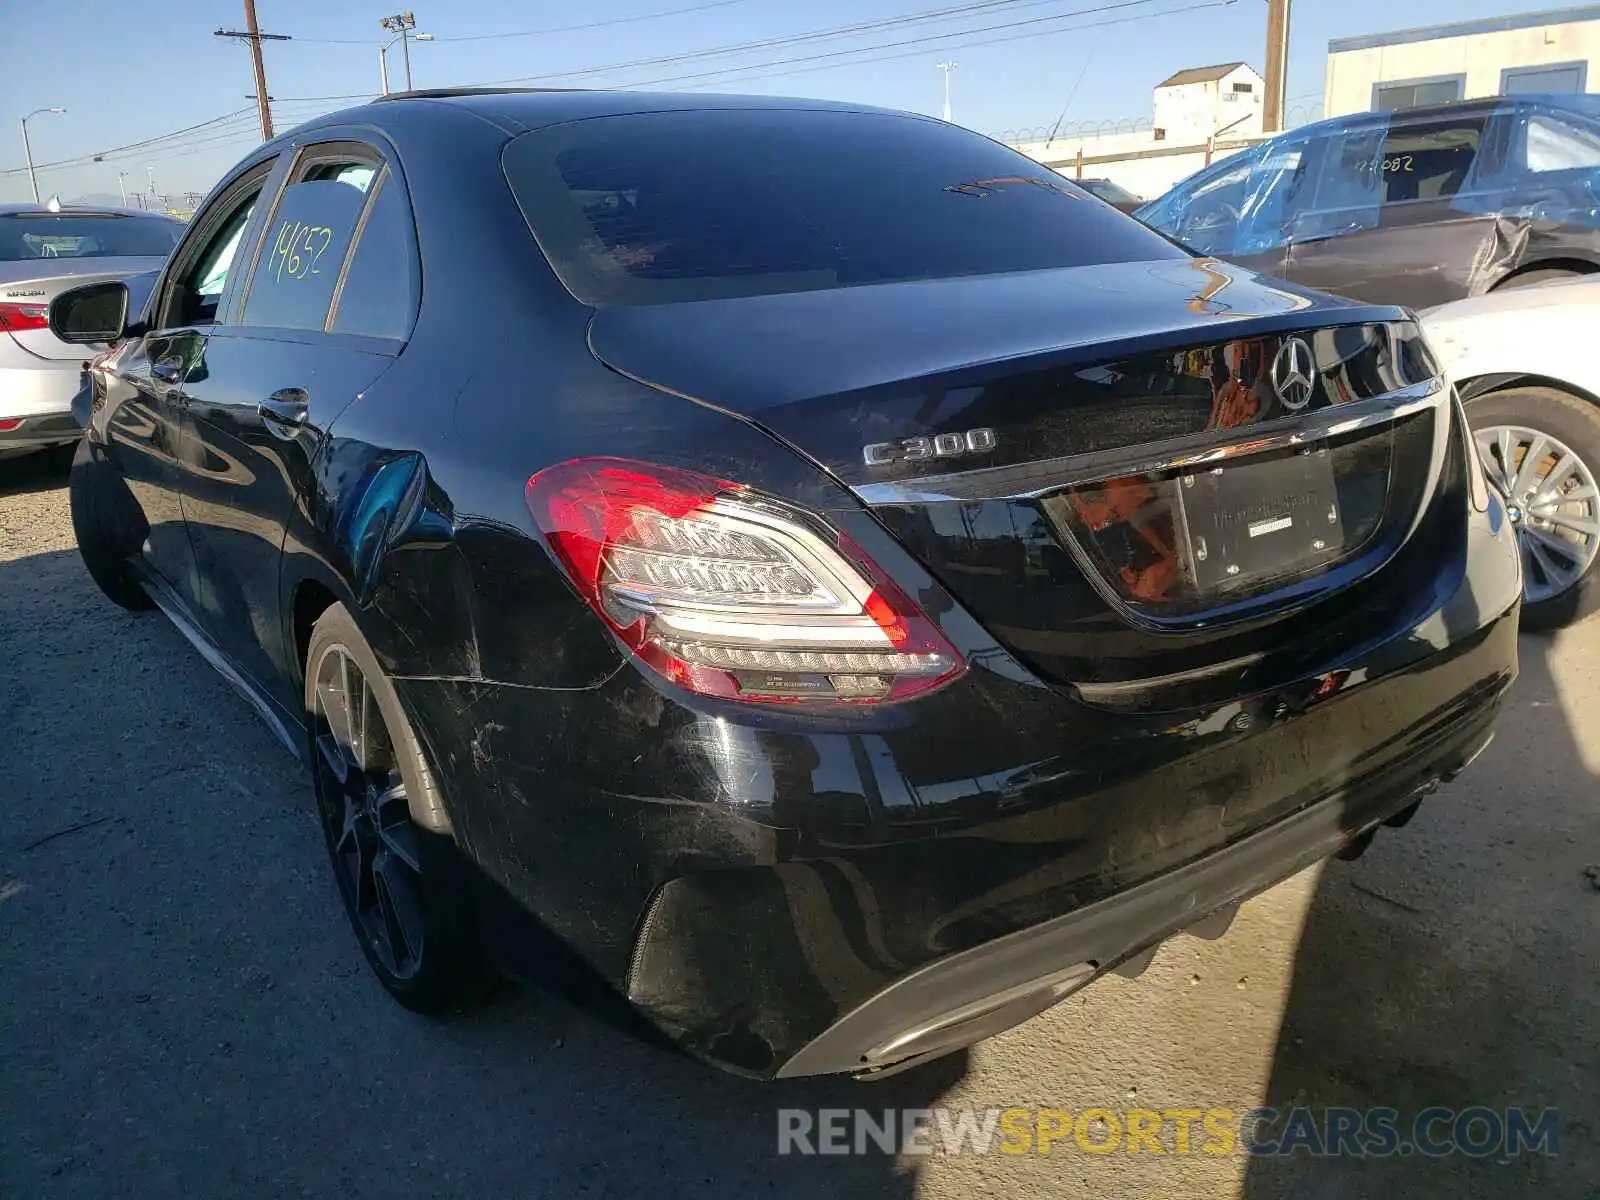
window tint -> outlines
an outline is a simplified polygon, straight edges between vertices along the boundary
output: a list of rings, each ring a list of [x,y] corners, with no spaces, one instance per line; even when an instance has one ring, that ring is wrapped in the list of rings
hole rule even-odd
[[[253,213],[260,191],[260,183],[233,201],[233,207],[180,277],[171,283],[162,309],[161,326],[169,328],[214,322],[244,232]]]
[[[758,109],[648,113],[590,119],[524,135],[505,154],[506,174],[541,247],[570,290],[590,304],[638,304],[1165,258],[1182,255],[1171,244],[1107,206],[1090,203],[1069,181],[1034,161],[960,128],[910,117],[836,111]]]
[[[163,217],[88,214],[26,214],[0,216],[0,262],[58,258],[95,258],[117,256],[166,257],[176,245],[187,228],[182,223]]]
[[[1447,198],[1459,193],[1471,173],[1479,146],[1483,124],[1482,119],[1414,125],[1398,119],[1392,123],[1384,143],[1381,169],[1384,203]]]
[[[417,259],[410,206],[399,183],[386,172],[380,181],[345,278],[334,317],[333,331],[402,340],[408,335],[417,302]]]
[[[1525,169],[1531,173],[1600,168],[1600,125],[1581,125],[1541,114],[1534,114],[1526,121],[1524,151]]]
[[[245,325],[314,330],[323,330],[338,277],[361,214],[374,170],[369,163],[317,163],[307,170],[305,179],[286,188],[263,244],[242,317]]]

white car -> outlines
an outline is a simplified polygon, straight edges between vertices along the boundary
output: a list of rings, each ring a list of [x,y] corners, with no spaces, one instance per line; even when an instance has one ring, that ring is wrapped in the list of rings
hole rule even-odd
[[[1440,357],[1462,397],[1486,475],[1505,500],[1508,514],[1517,528],[1524,569],[1523,628],[1549,630],[1600,607],[1600,552],[1600,282],[1600,276],[1589,276],[1457,301],[1421,313],[1430,345]]]
[[[56,294],[89,283],[138,275],[159,268],[186,228],[182,223],[157,213],[99,207],[65,206],[53,201],[46,204],[0,204],[0,459],[77,440],[80,429],[69,408],[80,385],[84,348],[59,341],[48,328],[49,303]]]

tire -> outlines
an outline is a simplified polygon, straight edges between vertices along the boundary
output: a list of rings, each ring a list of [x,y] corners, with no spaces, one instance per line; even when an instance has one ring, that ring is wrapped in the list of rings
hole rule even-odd
[[[1515,523],[1523,557],[1525,593],[1520,627],[1528,631],[1549,631],[1577,620],[1600,607],[1600,497],[1564,503],[1524,512],[1527,491],[1507,497],[1508,478],[1502,461],[1506,444],[1511,446],[1512,483],[1532,451],[1534,435],[1550,439],[1541,452],[1539,470],[1552,472],[1566,456],[1557,450],[1570,451],[1577,464],[1551,485],[1565,493],[1593,490],[1600,477],[1600,406],[1551,387],[1513,387],[1474,399],[1465,406],[1490,483],[1500,492]],[[1561,579],[1549,573],[1547,563],[1578,573],[1572,581],[1550,590]],[[1551,552],[1548,536],[1559,536],[1570,549]],[[1546,495],[1547,478],[1535,480],[1535,497]],[[1596,532],[1571,529],[1568,521],[1594,528]],[[1551,513],[1566,520],[1554,527],[1549,519]]]
[[[84,566],[97,587],[112,602],[129,611],[145,611],[154,607],[154,602],[141,585],[129,561],[143,543],[148,532],[141,513],[124,480],[98,447],[85,436],[78,442],[69,473],[69,497],[73,529]]]
[[[1497,285],[1493,290],[1507,290],[1538,285],[1549,282],[1580,277],[1585,273],[1564,268],[1539,268],[1512,275]]]
[[[319,816],[341,900],[370,967],[388,992],[403,1006],[419,1013],[438,1013],[482,999],[493,979],[474,917],[468,868],[448,832],[431,832],[413,814],[441,814],[434,778],[395,691],[346,608],[336,602],[316,621],[308,645],[304,693],[308,730],[307,750]],[[344,698],[340,698],[337,681],[346,679]],[[345,712],[355,712],[358,720],[346,723]]]

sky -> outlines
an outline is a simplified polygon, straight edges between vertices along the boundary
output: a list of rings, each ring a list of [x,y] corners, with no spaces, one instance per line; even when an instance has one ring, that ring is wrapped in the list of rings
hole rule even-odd
[[[808,0],[539,0],[415,0],[416,30],[436,40],[410,46],[416,88],[493,82],[548,86],[656,86],[663,89],[817,96],[941,114],[945,60],[959,64],[949,73],[955,121],[996,136],[1055,124],[1149,117],[1152,86],[1177,69],[1236,60],[1264,69],[1265,0]],[[119,195],[119,170],[130,193],[154,183],[157,194],[203,193],[260,138],[248,48],[214,36],[214,30],[243,28],[242,0],[158,0],[137,6],[134,21],[125,0],[73,0],[69,5],[0,0],[0,201],[30,199],[18,118],[35,108],[65,107],[66,114],[40,114],[27,124],[36,164],[106,153],[103,161],[40,170],[41,196]],[[351,0],[257,0],[260,28],[293,40],[265,44],[268,84],[279,132],[314,115],[363,102],[379,91],[380,18],[395,10]],[[1292,15],[1288,91],[1290,120],[1317,117],[1328,39],[1520,11],[1513,0],[1299,0]],[[671,62],[651,61],[752,43],[765,46]],[[391,87],[404,86],[399,46],[389,53]],[[151,141],[195,125],[190,134]]]

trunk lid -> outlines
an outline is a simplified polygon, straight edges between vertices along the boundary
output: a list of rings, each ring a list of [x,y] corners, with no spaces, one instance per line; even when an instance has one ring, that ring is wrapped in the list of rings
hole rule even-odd
[[[166,259],[152,256],[109,256],[105,257],[28,259],[17,261],[0,261],[0,303],[47,306],[60,293],[91,283],[118,279],[158,270]],[[46,329],[32,329],[7,334],[16,345],[36,357],[54,360],[81,360],[86,356],[84,347],[61,342]]]
[[[1360,631],[1306,612],[1351,586],[1361,602],[1396,603],[1385,589],[1360,586],[1394,558],[1421,520],[1444,463],[1449,415],[1434,365],[1407,314],[1318,295],[1204,259],[1079,268],[597,311],[590,326],[591,349],[602,362],[638,380],[751,419],[825,467],[857,493],[995,637],[1041,672],[1109,702],[1149,703],[1151,679],[1167,697],[1261,681],[1263,648],[1294,633],[1310,655],[1336,624],[1346,639]],[[1294,670],[1293,655],[1274,653],[1277,666]]]

